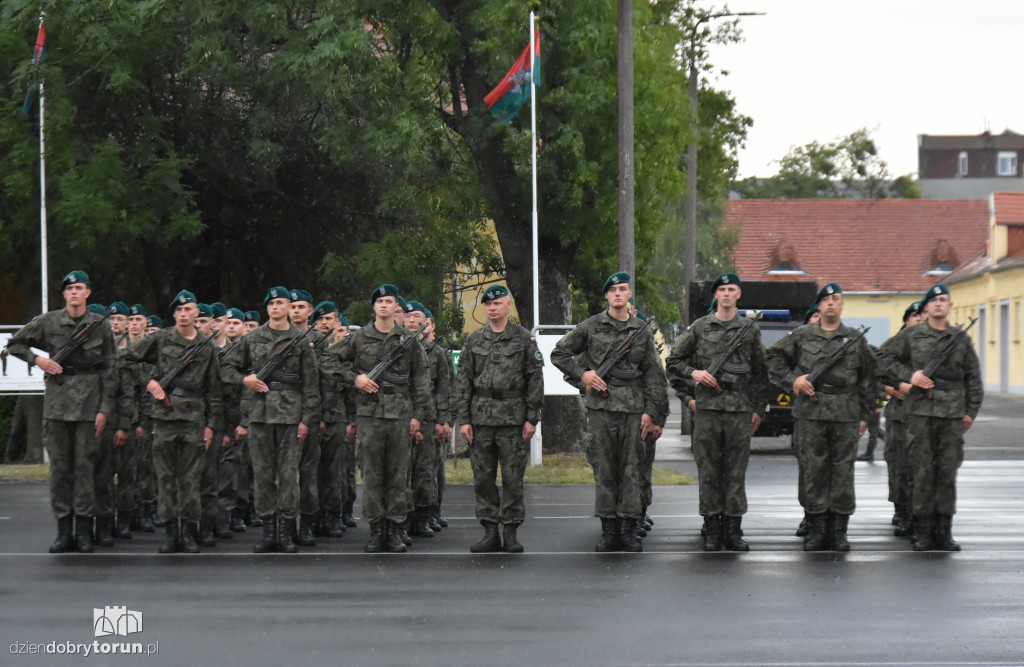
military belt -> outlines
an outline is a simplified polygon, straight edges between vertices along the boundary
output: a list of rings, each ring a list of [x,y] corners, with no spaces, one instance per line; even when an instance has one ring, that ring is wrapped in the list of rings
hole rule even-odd
[[[523,397],[523,390],[519,389],[511,390],[500,390],[481,388],[474,388],[474,395],[483,398],[489,398],[501,400],[505,400],[519,398]]]
[[[179,389],[191,391],[195,391],[202,388],[202,382],[194,380],[189,380],[178,377],[172,381],[171,386],[172,389]]]
[[[392,395],[396,394],[409,395],[408,386],[381,385],[379,388],[379,393],[383,394]]]
[[[86,368],[79,368],[68,366],[62,366],[62,374],[67,376],[84,375],[98,374],[100,370],[98,367]]]
[[[284,390],[291,391],[299,391],[301,387],[301,383],[294,383],[278,381],[271,381],[267,384],[270,391],[280,391]]]
[[[943,368],[941,368],[935,371],[933,380],[944,380],[953,382],[957,382],[963,380],[963,373]]]
[[[301,377],[299,374],[291,373],[286,373],[279,371],[275,371],[269,379],[272,381],[285,384],[297,385],[301,384]]]
[[[933,379],[934,386],[933,388],[938,390],[947,391],[955,390],[963,388],[962,382],[951,381],[941,378],[937,374],[935,379]]]
[[[609,372],[610,377],[614,379],[627,380],[631,380],[639,378],[640,375],[638,371],[632,370],[621,369],[613,367]]]
[[[727,362],[723,364],[722,369],[726,372],[736,375],[743,375],[751,372],[751,368],[749,364],[745,363],[735,363]]]
[[[744,389],[746,385],[743,383],[734,382],[718,381],[718,385],[724,390],[731,391],[740,391]]]
[[[613,375],[610,376],[607,382],[608,385],[621,387],[632,386],[640,386],[641,382],[639,378],[629,379],[621,379]]]
[[[381,374],[381,379],[382,379],[394,385],[409,385],[409,375],[403,374],[393,373],[389,371],[386,371]]]
[[[826,394],[845,394],[854,393],[857,388],[855,385],[837,386],[830,384],[823,384],[822,386],[814,389],[818,392]]]

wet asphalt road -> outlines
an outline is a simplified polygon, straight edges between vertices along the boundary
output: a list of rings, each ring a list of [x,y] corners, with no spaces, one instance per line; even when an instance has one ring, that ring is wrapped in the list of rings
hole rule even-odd
[[[121,604],[144,614],[143,633],[115,639],[160,646],[154,656],[89,656],[87,664],[220,665],[344,664],[445,665],[737,664],[928,665],[1024,664],[1024,461],[988,459],[969,455],[960,473],[960,504],[953,530],[965,549],[960,553],[913,553],[905,539],[891,536],[884,464],[857,463],[858,510],[849,527],[853,552],[804,554],[792,533],[801,515],[795,499],[795,464],[788,456],[754,456],[747,475],[750,510],[743,523],[752,551],[746,554],[700,552],[696,487],[657,487],[652,511],[656,524],[642,554],[594,554],[599,525],[592,515],[593,487],[528,486],[528,521],[519,532],[528,554],[469,555],[467,547],[481,532],[472,517],[472,489],[452,486],[445,507],[452,526],[431,540],[418,540],[408,555],[362,555],[368,530],[363,522],[344,537],[294,555],[252,555],[253,531],[195,555],[158,556],[159,534],[140,535],[91,556],[45,554],[54,531],[45,484],[0,484],[0,665],[55,665],[74,660],[64,656],[11,654],[11,644],[93,643],[92,608]],[[1012,398],[1009,418],[993,414],[992,428],[1016,417]],[[983,422],[969,434],[985,447]],[[671,467],[692,468],[692,461],[679,460]]]

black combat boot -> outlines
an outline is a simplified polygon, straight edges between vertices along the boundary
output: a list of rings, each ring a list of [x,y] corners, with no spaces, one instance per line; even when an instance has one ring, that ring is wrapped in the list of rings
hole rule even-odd
[[[424,507],[416,507],[413,513],[413,517],[410,521],[410,528],[409,533],[412,537],[431,538],[435,536],[427,521],[427,516],[428,510]]]
[[[503,542],[504,550],[509,553],[524,553],[524,548],[517,538],[517,524],[505,524],[503,527]]]
[[[218,508],[214,524],[215,528],[215,535],[217,539],[232,539],[233,535],[230,524],[228,511],[224,509]]]
[[[229,518],[229,525],[230,531],[239,533],[246,532],[246,526],[242,516],[242,513],[240,509],[236,507],[230,511]]]
[[[952,532],[952,515],[936,515],[933,533],[934,543],[933,541],[934,549],[944,551],[960,551],[961,547],[958,542],[953,539]]]
[[[620,524],[620,532],[621,547],[622,551],[636,553],[643,551],[642,543],[637,538],[637,519],[629,518],[623,518]]]
[[[646,531],[649,532],[652,530],[654,524],[653,520],[648,513],[648,507],[644,505],[643,509],[643,513],[641,521]]]
[[[369,553],[379,553],[387,550],[386,525],[386,520],[370,521],[370,538],[364,548],[364,552]]]
[[[408,532],[408,521],[404,521],[402,522],[392,522],[389,532],[395,532],[405,546],[412,546],[412,540]]]
[[[637,519],[635,523],[636,528],[634,532],[638,539],[641,539],[647,536],[648,530],[644,521],[641,514],[641,518]]]
[[[211,547],[216,546],[214,534],[216,523],[216,515],[203,515],[200,520],[197,541],[202,547]],[[182,534],[183,539],[186,532],[183,525]]]
[[[261,523],[263,530],[262,539],[253,548],[254,553],[272,553],[278,551],[279,547],[276,532],[276,523],[272,517],[266,517]]]
[[[118,539],[132,539],[131,524],[131,518],[135,513],[134,511],[124,510],[118,510],[117,516],[113,531],[113,536]]]
[[[449,524],[445,516],[444,515],[440,504],[434,505],[434,517],[439,525],[443,528],[447,528]]]
[[[254,504],[251,500],[243,512],[243,517],[248,527],[262,527],[264,524],[264,518],[259,516],[256,512]]]
[[[911,546],[914,551],[925,551],[932,550],[934,546],[932,535],[933,525],[933,517],[930,515],[916,515],[914,518],[914,528],[911,540]]]
[[[74,527],[74,537],[75,549],[80,553],[93,553],[94,549],[91,537],[93,520],[89,517],[85,517],[75,516]]]
[[[407,553],[408,547],[402,539],[402,535],[405,531],[400,523],[385,521],[385,529],[387,532],[385,542],[388,553]]]
[[[357,522],[354,516],[354,502],[350,502],[343,505],[341,516],[342,521],[346,527],[351,528],[357,527]]]
[[[140,510],[139,522],[142,532],[151,533],[155,531],[156,501],[145,501],[141,503]]]
[[[809,531],[809,516],[806,511],[796,531],[795,535],[798,537],[806,537]]]
[[[847,537],[848,525],[850,515],[835,513],[831,513],[831,550],[838,552],[846,552],[850,551],[850,544]]]
[[[482,521],[481,523],[484,529],[484,536],[477,542],[470,546],[471,553],[480,553],[497,552],[502,551],[502,545],[498,530],[497,523]]]
[[[808,530],[807,534],[804,538],[803,550],[809,552],[826,550],[829,545],[829,541],[827,531],[827,517],[825,513],[807,515]]]
[[[619,531],[618,520],[613,518],[605,518],[600,518],[602,531],[601,539],[595,546],[595,552],[612,552],[620,550],[622,545],[620,540]]]
[[[864,462],[870,462],[874,461],[874,453],[876,445],[875,441],[869,439],[867,447],[863,455],[858,456],[856,460]]]
[[[333,538],[340,538],[344,536],[346,529],[341,515],[337,512],[325,512],[325,528],[327,536]]]
[[[317,545],[312,529],[314,520],[313,515],[307,514],[301,514],[300,519],[298,538],[298,544],[304,547],[313,547]]]
[[[722,548],[722,515],[713,515],[705,517],[704,526],[703,550],[710,552],[720,551]]]
[[[190,522],[182,519],[180,537],[181,550],[185,553],[192,554],[196,554],[200,553],[200,546],[197,541],[197,537],[199,530],[199,524],[195,522]]]
[[[277,538],[281,553],[287,553],[292,554],[297,553],[297,547],[293,539],[292,531],[295,530],[295,519],[277,518]]]
[[[433,532],[438,533],[442,531],[443,527],[438,520],[437,516],[440,508],[436,505],[431,506],[426,508],[425,518],[429,526]]]
[[[911,515],[908,506],[904,505],[897,505],[894,524],[894,535],[900,537],[907,537],[913,534]]]
[[[724,536],[724,548],[731,551],[744,552],[749,551],[749,545],[743,538],[743,533],[741,527],[742,517],[736,516],[725,516],[723,528]]]
[[[58,528],[58,533],[56,538],[49,548],[49,553],[67,553],[74,549],[73,529],[74,519],[73,515],[68,515],[57,520]]]
[[[97,546],[110,547],[114,546],[113,533],[113,515],[103,515],[95,518],[94,522],[95,532],[94,530],[93,543]]]
[[[160,546],[159,553],[164,554],[169,554],[176,553],[178,549],[179,538],[178,521],[175,519],[166,523],[165,528],[165,538],[164,543]]]

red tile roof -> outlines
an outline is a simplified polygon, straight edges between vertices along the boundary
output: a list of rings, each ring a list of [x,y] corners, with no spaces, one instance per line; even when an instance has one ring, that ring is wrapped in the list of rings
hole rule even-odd
[[[1016,192],[993,192],[995,206],[996,223],[1000,224],[1024,224],[1024,193]]]
[[[805,199],[801,200],[729,200],[724,223],[727,227],[740,226],[739,239],[734,251],[734,262],[741,280],[816,280],[819,285],[836,281],[847,291],[922,291],[939,281],[939,276],[925,274],[939,262],[948,261],[957,266],[970,261],[985,251],[989,235],[989,205],[987,200],[852,200]],[[788,260],[797,265],[805,275],[766,275],[775,262]]]

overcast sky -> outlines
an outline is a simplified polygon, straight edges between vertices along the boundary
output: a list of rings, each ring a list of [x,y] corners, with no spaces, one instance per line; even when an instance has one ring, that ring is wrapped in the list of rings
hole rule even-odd
[[[917,134],[979,134],[987,128],[997,134],[1008,128],[1023,134],[1024,78],[1021,74],[1022,30],[1024,26],[1024,3],[1020,0],[860,0],[852,3],[833,0],[729,0],[730,11],[764,11],[767,15],[742,18],[744,43],[712,47],[711,60],[715,68],[728,70],[728,76],[712,75],[717,88],[732,91],[740,112],[755,119],[739,164],[740,176],[768,176],[778,172],[774,161],[786,154],[791,146],[831,141],[864,126],[869,129],[894,176],[917,171]]]

